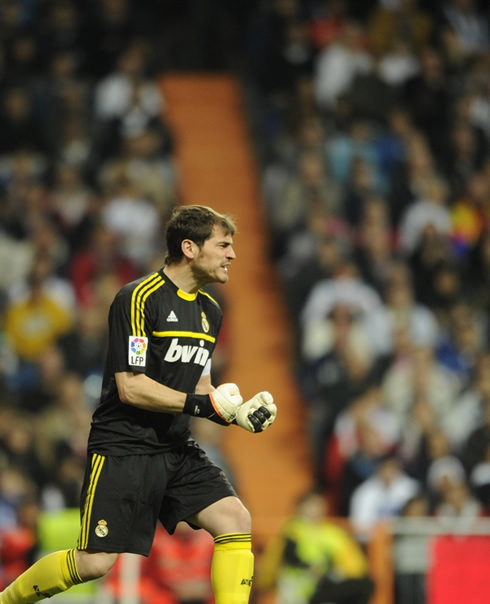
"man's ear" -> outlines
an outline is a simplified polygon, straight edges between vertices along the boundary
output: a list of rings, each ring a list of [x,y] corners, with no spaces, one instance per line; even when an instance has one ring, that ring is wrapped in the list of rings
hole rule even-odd
[[[191,259],[195,258],[195,257],[197,253],[197,246],[192,240],[188,239],[184,239],[181,244],[181,248],[183,253],[186,258]]]

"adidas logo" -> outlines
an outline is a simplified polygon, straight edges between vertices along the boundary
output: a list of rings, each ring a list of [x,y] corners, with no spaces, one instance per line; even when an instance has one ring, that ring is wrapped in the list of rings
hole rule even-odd
[[[42,592],[39,587],[38,585],[33,585],[33,588],[37,597],[40,598],[50,598],[55,594],[50,594],[46,592]]]
[[[172,309],[169,314],[166,320],[168,322],[178,322],[178,319],[174,311]]]

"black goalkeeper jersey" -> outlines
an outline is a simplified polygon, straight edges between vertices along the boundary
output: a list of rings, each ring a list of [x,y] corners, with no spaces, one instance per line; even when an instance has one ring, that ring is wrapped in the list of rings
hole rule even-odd
[[[195,294],[187,294],[181,290],[160,270],[124,286],[115,297],[109,312],[109,347],[106,361],[100,402],[93,415],[88,445],[89,451],[105,455],[121,455],[162,452],[179,445],[189,437],[189,416],[179,413],[160,413],[143,410],[121,402],[118,395],[114,374],[123,371],[143,372],[149,377],[171,388],[184,392],[193,392],[215,347],[222,320],[222,312],[217,302],[202,290]]]

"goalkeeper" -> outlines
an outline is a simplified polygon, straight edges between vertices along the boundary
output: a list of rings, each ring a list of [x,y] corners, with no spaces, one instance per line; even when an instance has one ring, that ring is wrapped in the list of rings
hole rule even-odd
[[[203,528],[214,537],[215,545],[211,572],[216,604],[245,604],[249,602],[253,573],[250,515],[221,470],[209,460],[189,432],[189,416],[197,416],[223,425],[234,424],[252,433],[264,431],[274,422],[276,410],[271,394],[262,391],[244,403],[237,385],[225,384],[214,388],[211,383],[211,356],[217,341],[222,319],[220,307],[202,288],[211,283],[227,283],[230,263],[236,258],[232,243],[236,228],[232,218],[204,206],[182,206],[175,210],[167,226],[165,267],[123,287],[114,298],[109,314],[109,342],[100,403],[94,411],[88,445],[88,460],[81,498],[81,527],[76,548],[50,554],[39,560],[0,594],[0,604],[33,603],[66,590],[75,584],[102,577],[111,569],[119,553],[128,552],[148,556],[158,520],[172,534],[179,521],[186,521],[194,528]]]

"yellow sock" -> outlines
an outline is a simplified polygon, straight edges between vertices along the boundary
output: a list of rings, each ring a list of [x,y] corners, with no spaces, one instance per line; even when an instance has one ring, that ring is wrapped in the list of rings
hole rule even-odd
[[[64,591],[75,585],[83,582],[78,573],[75,557],[75,549],[70,549],[56,552],[45,556],[35,563],[21,575],[1,593],[0,604],[27,604],[34,603]]]
[[[211,573],[211,577],[216,604],[248,604],[253,578],[254,557],[251,550],[251,535],[246,533],[229,533],[215,537],[215,542]]]

